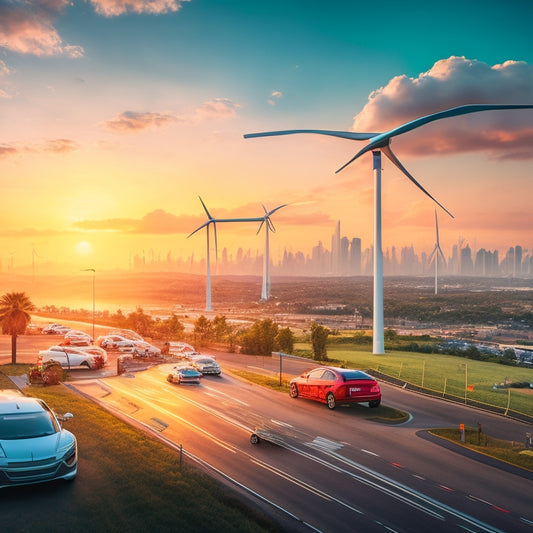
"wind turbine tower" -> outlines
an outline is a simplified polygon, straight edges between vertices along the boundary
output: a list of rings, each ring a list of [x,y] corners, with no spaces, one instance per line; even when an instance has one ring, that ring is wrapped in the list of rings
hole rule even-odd
[[[426,124],[439,120],[482,111],[514,109],[533,109],[533,105],[493,104],[473,104],[456,107],[421,117],[383,133],[370,133],[301,129],[276,131],[245,134],[243,138],[248,138],[294,134],[308,133],[325,135],[359,141],[365,140],[369,143],[336,172],[340,171],[367,152],[372,152],[373,158],[374,184],[374,285],[373,354],[385,354],[384,345],[383,277],[382,227],[381,174],[381,157],[382,153],[406,176],[424,193],[452,217],[451,213],[434,198],[405,168],[392,151],[390,145],[392,138],[416,129]]]
[[[265,228],[265,247],[263,257],[263,275],[262,284],[261,301],[267,301],[270,297],[270,263],[269,240],[269,233],[276,231],[270,217],[275,212],[288,204],[283,204],[268,212],[266,208],[263,204],[263,209],[265,213],[257,233],[259,233],[264,224]]]
[[[435,211],[436,236],[436,243],[434,248],[432,252],[429,257],[429,264],[431,264],[431,261],[434,260],[435,270],[435,295],[439,294],[438,293],[438,269],[439,255],[444,265],[446,264],[445,258],[440,246],[439,237],[438,221],[436,209]]]

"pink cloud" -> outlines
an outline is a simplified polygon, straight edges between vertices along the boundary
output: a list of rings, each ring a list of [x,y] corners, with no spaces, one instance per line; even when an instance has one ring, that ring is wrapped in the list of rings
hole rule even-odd
[[[64,55],[75,58],[83,56],[83,47],[64,44],[53,24],[56,18],[70,2],[66,0],[30,0],[26,2],[11,3],[1,2],[0,7],[0,46],[12,52],[42,56]]]
[[[201,120],[217,120],[231,118],[235,116],[237,111],[241,106],[228,99],[222,98],[216,98],[206,102],[196,109],[195,114],[195,118]]]
[[[121,113],[114,118],[106,122],[104,125],[109,130],[120,133],[135,133],[149,128],[160,127],[180,120],[177,116],[171,114],[167,114],[152,112],[144,112],[126,111]]]
[[[510,61],[492,66],[480,61],[453,56],[435,63],[431,69],[415,78],[410,78],[404,75],[395,77],[385,86],[371,94],[368,102],[360,113],[354,117],[353,131],[385,131],[421,116],[464,104],[481,103],[533,104],[533,66],[524,62]],[[532,111],[493,111],[445,120],[427,126],[401,137],[403,154],[457,153],[470,151],[489,150],[494,157],[513,159],[533,158],[533,129],[531,125]]]
[[[139,219],[121,218],[98,220],[85,220],[76,222],[74,226],[78,229],[89,231],[110,231],[140,234],[153,234],[157,235],[172,234],[189,234],[208,220],[202,208],[202,213],[197,215],[175,215],[161,209],[156,209]],[[290,224],[300,226],[332,225],[333,221],[329,215],[323,212],[299,213],[289,205],[272,216],[274,223]],[[248,208],[245,213],[241,205],[231,210],[216,207],[212,209],[208,206],[209,211],[214,218],[251,218],[260,217],[265,213],[260,205],[248,204]],[[270,210],[273,206],[267,206]]]
[[[181,7],[183,3],[190,0],[90,0],[97,13],[109,17],[121,15],[126,13],[147,14],[161,14],[178,11]]]
[[[0,158],[5,157],[15,156],[19,154],[46,152],[56,154],[61,154],[71,152],[79,149],[79,145],[75,141],[68,139],[52,139],[43,141],[41,144],[8,144],[0,145]]]
[[[120,113],[114,118],[104,123],[105,128],[116,133],[137,133],[150,128],[158,128],[172,123],[179,122],[185,123],[200,122],[207,120],[223,120],[234,117],[236,112],[241,106],[227,99],[220,98],[216,98],[202,104],[189,115],[180,115],[172,113],[144,112],[127,111]]]
[[[78,149],[78,145],[76,142],[69,139],[54,139],[52,140],[46,141],[43,147],[44,151],[55,153],[64,153],[74,151]]]

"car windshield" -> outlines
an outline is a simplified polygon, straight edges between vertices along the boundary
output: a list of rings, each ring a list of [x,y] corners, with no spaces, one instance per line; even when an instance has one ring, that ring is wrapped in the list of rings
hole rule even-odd
[[[342,373],[343,377],[345,381],[350,380],[373,379],[372,377],[365,373],[361,371],[357,370],[343,370]]]
[[[57,432],[59,429],[56,422],[50,413],[46,412],[37,412],[35,413],[26,413],[4,414],[0,415],[0,439],[10,440],[41,437],[51,435]]]

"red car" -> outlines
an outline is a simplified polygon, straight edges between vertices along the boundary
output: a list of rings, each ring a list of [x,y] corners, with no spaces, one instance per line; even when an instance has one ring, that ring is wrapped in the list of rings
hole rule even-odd
[[[315,400],[326,404],[330,409],[334,409],[337,404],[350,403],[369,402],[369,406],[373,408],[378,407],[381,401],[381,392],[378,382],[371,376],[359,370],[320,366],[290,380],[290,397],[295,398],[300,397]]]

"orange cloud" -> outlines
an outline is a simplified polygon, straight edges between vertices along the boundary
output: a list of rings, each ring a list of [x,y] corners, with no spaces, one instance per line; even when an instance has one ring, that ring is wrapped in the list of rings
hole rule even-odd
[[[480,61],[453,56],[436,62],[430,70],[422,73],[416,78],[410,78],[405,75],[395,77],[385,86],[372,93],[368,102],[360,113],[354,117],[353,131],[385,131],[422,116],[460,105],[478,103],[532,104],[533,100],[533,66],[524,62],[508,61],[502,64],[491,66]],[[489,150],[494,157],[510,159],[524,159],[533,158],[533,130],[531,126],[532,111],[493,111],[445,120],[426,126],[402,137],[402,154],[418,155],[422,154],[449,153]]]
[[[180,120],[175,115],[152,112],[142,112],[126,111],[121,113],[114,118],[106,122],[104,125],[109,130],[120,133],[125,133],[138,132],[149,128],[160,127]]]
[[[29,0],[23,3],[13,3],[1,2],[0,7],[0,47],[16,53],[43,56],[65,55],[74,58],[83,56],[84,52],[83,47],[67,45],[63,42],[53,24],[57,15],[62,13],[65,7],[71,3],[67,0]]]
[[[75,141],[68,139],[51,139],[43,141],[41,144],[8,144],[0,145],[0,158],[15,156],[22,153],[34,153],[45,152],[57,154],[71,152],[79,149],[79,145]]]
[[[156,235],[175,234],[188,234],[208,220],[204,213],[197,215],[174,215],[161,209],[157,209],[145,215],[141,219],[119,218],[100,220],[88,220],[78,221],[73,224],[76,229],[87,231],[109,231],[136,234],[152,234]],[[298,226],[332,225],[333,221],[329,215],[323,212],[299,213],[289,210],[290,204],[282,210],[276,212],[273,218],[277,222]],[[262,207],[255,205],[255,212],[249,208],[245,214],[241,206],[231,210],[220,208],[211,209],[208,205],[209,211],[214,218],[250,218],[261,217],[264,213]]]

